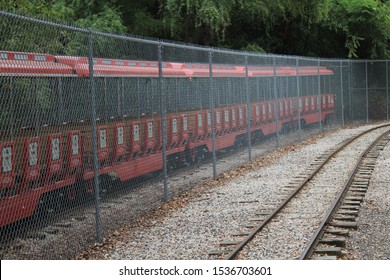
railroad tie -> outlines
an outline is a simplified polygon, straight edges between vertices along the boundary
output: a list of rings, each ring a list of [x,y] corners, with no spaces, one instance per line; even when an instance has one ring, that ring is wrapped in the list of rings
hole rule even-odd
[[[365,195],[365,193],[359,192],[350,191],[349,194],[351,196],[360,197],[364,197]]]
[[[354,221],[356,220],[356,216],[352,215],[334,215],[333,218],[334,220],[347,221]]]
[[[344,204],[349,205],[360,205],[361,202],[360,201],[352,200],[347,200],[343,201]]]
[[[348,228],[357,229],[357,222],[345,221],[333,221],[329,223],[331,224],[329,225],[342,228]]]
[[[68,223],[64,222],[66,223],[58,223],[54,225],[57,227],[65,228],[69,228],[73,225],[70,223]]]
[[[360,209],[359,205],[341,205],[340,208],[340,210],[350,210],[359,211]]]
[[[357,201],[362,202],[364,200],[364,196],[349,196],[345,198],[346,200],[353,201]]]
[[[344,215],[353,215],[357,216],[358,215],[358,211],[356,210],[346,210],[340,209],[337,213],[337,214]]]
[[[329,228],[325,230],[325,232],[330,234],[343,236],[347,236],[349,235],[349,231],[348,230],[338,229],[333,229]]]
[[[233,236],[247,236],[251,234],[251,232],[236,232],[231,234]]]
[[[30,233],[26,235],[26,238],[39,240],[43,240],[46,239],[46,234],[44,233],[40,233],[41,232],[37,233]]]
[[[345,247],[346,239],[347,238],[341,237],[325,237],[320,240],[319,243],[323,244],[332,245],[339,247]]]
[[[227,246],[236,245],[240,243],[241,243],[241,241],[235,240],[231,240],[227,241],[224,241],[220,242],[220,246]]]
[[[263,218],[250,218],[249,221],[257,222],[260,221],[260,222],[264,220]]]
[[[59,233],[59,229],[57,228],[48,228],[44,230],[45,233],[52,234],[52,235],[57,234]]]
[[[215,249],[217,250],[213,250],[208,253],[210,255],[222,255],[227,254],[231,252],[231,250],[225,249],[226,250],[220,249]]]
[[[317,255],[319,256],[314,256],[310,259],[315,260],[337,260],[337,256],[331,255],[332,256],[324,255]]]
[[[367,190],[367,188],[363,188],[360,186],[356,186],[352,185],[352,187],[350,189],[351,192],[356,192],[365,193]]]
[[[331,247],[317,247],[314,251],[314,253],[318,254],[322,254],[331,255],[340,256],[342,253],[342,248],[340,247],[333,247],[329,246]]]
[[[249,228],[253,228],[258,226],[258,224],[244,224],[246,225],[242,225],[242,227]]]

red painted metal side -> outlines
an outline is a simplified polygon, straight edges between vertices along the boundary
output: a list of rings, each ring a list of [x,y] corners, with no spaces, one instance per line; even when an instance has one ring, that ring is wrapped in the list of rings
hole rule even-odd
[[[220,109],[215,109],[214,112],[215,122],[214,120],[215,130],[215,134],[218,135],[221,133],[222,133],[222,113]]]
[[[176,147],[179,141],[179,130],[178,117],[176,116],[170,116],[168,120],[168,149],[172,149]]]
[[[127,142],[126,139],[126,127],[125,123],[116,123],[114,126],[114,155],[116,159],[125,155],[126,153]]]
[[[99,161],[103,161],[108,160],[109,156],[108,136],[109,133],[108,126],[104,125],[102,126],[98,126],[97,129],[98,133],[97,134],[98,158]]]
[[[152,152],[156,145],[156,139],[154,133],[154,128],[155,120],[153,119],[146,119],[144,125],[144,140],[145,146],[143,150],[144,150],[144,154],[148,154]]]
[[[231,108],[231,128],[234,133],[237,129],[238,121],[238,108],[235,106]]]
[[[16,178],[15,157],[15,145],[13,141],[10,142],[0,143],[0,189],[12,187],[15,183]]]
[[[190,136],[189,128],[188,123],[188,116],[186,115],[181,115],[181,125],[180,132],[181,130],[180,141],[180,146],[182,146],[188,143]]]
[[[253,123],[252,121],[252,126],[259,126],[261,121],[260,110],[259,104],[257,103],[252,105],[252,117]]]
[[[74,73],[73,69],[69,66],[61,63],[56,63],[54,56],[46,54],[31,53],[11,52],[7,52],[1,51],[2,57],[0,61],[0,73],[6,76],[8,75],[15,76],[37,76],[60,75],[73,75]]]
[[[68,172],[71,173],[76,169],[81,168],[83,163],[82,162],[82,142],[81,131],[79,130],[68,131]]]
[[[58,134],[53,134],[48,136],[47,143],[47,172],[49,176],[49,177],[60,174],[62,172],[63,162],[63,153],[62,138],[62,134],[60,133],[56,133]]]
[[[224,108],[222,111],[223,123],[222,125],[224,134],[229,133],[231,128],[231,109],[229,108]]]
[[[130,152],[133,158],[134,157],[139,156],[142,150],[141,130],[141,122],[139,121],[134,121],[130,122]]]
[[[23,183],[26,184],[39,179],[41,174],[40,155],[40,145],[38,137],[33,137],[25,139],[24,144],[24,157],[23,164],[24,168],[23,173]]]
[[[238,107],[238,130],[241,130],[246,129],[246,123],[247,118],[246,105],[242,105]]]
[[[135,158],[117,165],[113,166],[112,170],[118,178],[122,181],[127,181],[135,178],[141,176],[157,171],[162,169],[163,161],[161,153],[157,153],[155,154],[151,154],[147,156],[143,157]]]

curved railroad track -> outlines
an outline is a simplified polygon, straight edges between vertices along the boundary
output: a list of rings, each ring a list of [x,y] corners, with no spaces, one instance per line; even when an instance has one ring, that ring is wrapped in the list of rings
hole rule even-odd
[[[315,160],[307,171],[298,175],[289,185],[285,187],[288,194],[277,207],[265,208],[261,208],[256,212],[254,217],[249,218],[249,223],[243,226],[246,230],[241,230],[236,236],[235,240],[229,240],[220,242],[221,248],[209,252],[209,256],[218,256],[218,258],[231,259],[237,258],[242,259],[262,258],[262,253],[253,256],[256,246],[251,244],[256,243],[255,239],[263,237],[255,237],[261,233],[266,237],[264,242],[272,246],[269,239],[274,231],[278,231],[277,227],[288,227],[289,229],[285,234],[297,235],[302,240],[300,245],[296,248],[292,245],[288,243],[284,244],[287,248],[291,247],[291,254],[287,253],[285,259],[294,259],[299,258],[308,241],[319,224],[323,224],[322,218],[328,211],[328,205],[332,204],[335,198],[339,197],[340,189],[339,185],[346,185],[339,180],[351,181],[350,177],[355,173],[349,170],[356,170],[362,156],[384,136],[390,132],[389,128],[390,124],[385,124],[367,130],[343,142],[339,147],[330,150]],[[294,226],[294,222],[291,222],[291,218],[295,221],[307,227],[306,231]],[[313,199],[322,202],[320,207],[313,208],[310,204]],[[265,227],[274,222],[276,225],[275,229],[269,229],[264,233],[262,233]],[[336,182],[339,173],[345,173],[350,174],[348,178],[341,178]],[[308,203],[306,210],[302,210],[299,205]],[[336,168],[331,175],[325,175],[330,173],[326,169]],[[262,243],[261,247],[263,251],[267,251],[266,244]],[[333,167],[334,161],[338,161],[338,167]],[[370,140],[372,134],[375,134],[375,141]],[[264,258],[273,258],[272,256],[268,256],[264,252]],[[373,143],[367,149],[367,142]],[[310,241],[310,243],[317,244],[318,242]],[[342,234],[345,231],[339,230]],[[276,246],[283,246],[280,243]],[[340,168],[341,164],[345,165]],[[290,217],[290,222],[284,222],[289,220]],[[239,235],[242,239],[237,238]],[[344,159],[348,156],[348,160]],[[312,222],[308,222],[311,218]],[[322,232],[318,230],[315,232]]]
[[[342,254],[342,249],[345,245],[346,240],[344,236],[348,235],[349,229],[357,229],[356,218],[359,212],[360,204],[363,200],[371,179],[371,175],[374,169],[377,159],[384,148],[390,140],[390,136],[387,130],[375,140],[361,155],[359,160],[346,183],[341,190],[339,194],[330,208],[325,218],[311,239],[301,256],[300,259],[335,259]]]

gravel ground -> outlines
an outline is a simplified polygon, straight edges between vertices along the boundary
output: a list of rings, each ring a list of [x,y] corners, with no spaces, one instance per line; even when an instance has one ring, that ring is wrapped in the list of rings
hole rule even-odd
[[[338,130],[306,141],[300,144],[282,148],[270,155],[222,175],[216,181],[209,181],[192,191],[157,208],[153,211],[139,219],[138,222],[117,230],[112,237],[105,239],[103,244],[97,244],[74,258],[82,259],[209,259],[208,252],[216,248],[221,241],[232,239],[231,234],[240,229],[259,208],[273,207],[282,200],[285,194],[283,187],[293,180],[295,176],[302,172],[321,154],[348,138],[374,125],[367,125],[362,127]],[[284,256],[276,256],[277,258],[291,258]],[[276,258],[269,255],[264,258]],[[304,214],[310,215],[310,211]]]
[[[346,247],[344,259],[380,260],[390,260],[390,254],[390,171],[390,145],[388,144],[378,157],[376,165],[370,181],[369,187],[364,200],[360,208],[359,215],[357,219],[358,226],[358,230],[350,232],[350,235],[346,242]]]

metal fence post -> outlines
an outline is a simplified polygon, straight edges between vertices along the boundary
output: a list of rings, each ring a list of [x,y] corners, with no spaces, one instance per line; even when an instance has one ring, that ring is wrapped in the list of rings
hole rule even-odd
[[[247,128],[248,148],[248,152],[249,162],[252,161],[251,148],[251,132],[250,127],[251,129],[250,118],[250,102],[249,85],[248,66],[248,57],[246,54],[245,59],[245,82],[246,100],[247,108],[246,112],[247,122]]]
[[[320,72],[320,60],[318,60],[317,63],[317,67],[318,73],[317,73],[318,91],[318,98],[317,105],[319,109],[319,128],[321,134],[322,132],[322,117],[321,94],[321,84],[320,77],[321,79]]]
[[[210,104],[211,123],[212,129],[212,151],[213,171],[213,179],[216,179],[217,175],[216,174],[216,155],[215,126],[215,122],[214,101],[213,80],[213,71],[212,67],[213,67],[212,63],[213,59],[213,51],[210,47],[209,54],[209,88],[210,94],[209,92]]]
[[[30,82],[30,86],[33,88],[32,93],[33,91],[34,101],[34,109],[33,109],[35,113],[34,122],[34,131],[36,134],[37,137],[40,129],[40,117],[41,111],[39,108],[39,101],[38,96],[39,94],[37,84],[32,84],[32,82]]]
[[[276,138],[277,146],[278,148],[280,144],[279,127],[279,115],[278,117],[279,112],[279,108],[277,92],[276,84],[277,86],[276,73],[276,64],[275,57],[273,57],[273,74],[274,98],[274,108],[275,118],[276,134]]]
[[[301,141],[301,111],[300,113],[301,108],[300,91],[300,85],[299,68],[299,61],[297,57],[296,62],[296,76],[297,82],[297,95],[298,105],[297,103],[298,111],[298,133],[299,141]]]
[[[341,113],[342,123],[342,127],[344,127],[344,98],[343,81],[343,64],[341,60],[340,63],[340,83],[341,99],[341,108],[342,112]]]
[[[366,121],[368,124],[369,118],[369,112],[368,95],[369,92],[368,87],[368,63],[369,62],[365,61],[365,73],[366,89]]]
[[[353,120],[354,116],[353,96],[353,62],[349,61],[350,65],[349,82],[349,95],[350,111],[350,115],[351,121]]]
[[[389,76],[388,65],[388,61],[386,61],[386,107],[387,117],[387,121],[389,118]]]
[[[164,202],[167,202],[169,198],[168,180],[167,171],[167,166],[166,145],[167,139],[166,130],[166,104],[164,88],[164,83],[162,69],[162,65],[163,47],[161,43],[157,45],[158,59],[158,64],[159,78],[158,82],[159,84],[158,88],[160,100],[161,122],[162,148],[163,170],[163,198]]]
[[[98,242],[102,242],[102,232],[101,215],[100,202],[99,169],[99,165],[97,153],[97,141],[96,108],[96,97],[94,76],[93,59],[93,38],[92,33],[90,30],[88,41],[88,58],[89,68],[90,90],[91,103],[92,117],[92,134],[93,154],[94,176],[94,182],[95,202],[95,206],[96,214],[95,212],[96,226],[96,238]]]
[[[58,79],[58,93],[59,103],[58,120],[58,124],[61,125],[63,123],[64,119],[64,113],[63,96],[62,79],[60,76]]]

